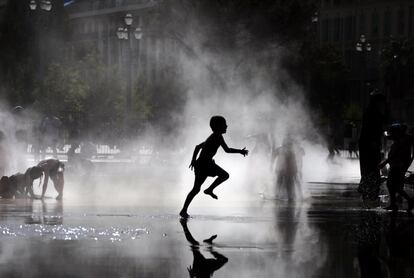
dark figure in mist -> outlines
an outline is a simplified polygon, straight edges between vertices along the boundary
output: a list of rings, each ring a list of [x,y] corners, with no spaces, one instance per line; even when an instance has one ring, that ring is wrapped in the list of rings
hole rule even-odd
[[[276,185],[277,189],[277,197],[282,198],[284,193],[286,193],[285,197],[289,200],[294,200],[296,196],[295,189],[299,195],[300,200],[302,197],[302,190],[300,184],[301,176],[302,158],[304,154],[304,150],[299,146],[295,146],[293,138],[288,135],[284,139],[281,147],[277,148],[273,153],[273,158],[275,162],[277,162],[275,169],[276,177],[277,181]],[[300,162],[300,165],[297,163]]]
[[[340,152],[338,148],[338,142],[337,144],[338,138],[338,136],[336,132],[335,131],[334,125],[335,124],[331,123],[327,126],[326,133],[326,135],[328,147],[328,151],[329,153],[327,159],[327,160],[331,161],[334,159],[335,155],[340,155]]]
[[[361,178],[358,191],[360,192],[364,200],[378,201],[380,182],[380,171],[377,167],[381,161],[381,145],[385,122],[386,102],[385,96],[381,94],[375,93],[370,95],[369,105],[364,113],[359,141],[359,153]]]
[[[45,192],[46,192],[49,178],[52,180],[55,188],[58,193],[57,200],[61,200],[63,198],[64,178],[64,164],[58,160],[56,159],[49,159],[41,161],[40,161],[38,165],[37,166],[39,167],[43,170],[44,174],[44,181],[43,185],[41,198],[44,198]]]
[[[82,145],[76,142],[72,143],[67,153],[68,161],[67,161],[70,166],[76,169],[76,171],[83,171],[83,174],[87,175],[94,171],[94,166],[91,160],[93,155],[96,155],[96,147],[90,142],[85,143],[87,144],[82,144]],[[74,152],[80,147],[81,149],[80,153],[79,153]]]
[[[12,190],[14,191],[14,194],[16,198],[24,198],[29,197],[34,198],[35,196],[33,190],[33,184],[34,180],[39,179],[41,183],[41,178],[43,175],[43,169],[37,166],[35,166],[33,167],[28,168],[24,174],[20,174],[20,173],[14,175],[9,178]]]
[[[9,177],[3,176],[0,181],[0,196],[7,199],[16,198],[24,198],[29,197],[34,198],[33,188],[33,184],[34,180],[41,178],[43,175],[43,170],[39,167],[35,166],[27,169],[24,174],[20,173],[15,174]]]
[[[404,190],[404,186],[405,174],[413,161],[414,157],[414,149],[412,137],[406,134],[406,127],[400,124],[393,124],[390,128],[388,134],[389,138],[393,141],[393,143],[388,154],[388,158],[379,164],[379,169],[383,168],[387,163],[390,166],[387,180],[387,186],[390,197],[390,206],[386,207],[387,210],[397,211],[398,207],[396,197],[397,193],[408,201],[408,207],[407,211],[410,212],[414,207],[414,201]]]
[[[354,157],[354,153],[356,158],[359,158],[359,156],[357,148],[357,128],[355,124],[356,123],[350,122],[345,125],[344,138],[344,149],[348,151],[349,157],[352,158]]]
[[[187,268],[191,278],[195,278],[212,277],[214,272],[219,269],[223,266],[228,262],[228,258],[218,252],[214,251],[212,244],[217,235],[213,236],[203,241],[209,245],[209,251],[214,258],[206,259],[200,251],[200,245],[198,241],[194,239],[188,228],[187,223],[187,219],[181,218],[180,222],[183,228],[184,233],[187,240],[191,245],[191,249],[193,253],[193,265]]]
[[[241,149],[237,149],[229,148],[225,142],[223,136],[227,129],[226,120],[221,116],[213,116],[210,121],[210,126],[213,132],[206,140],[206,141],[196,146],[193,155],[191,163],[189,167],[195,170],[195,179],[193,189],[190,191],[180,212],[180,216],[187,219],[189,216],[187,212],[188,207],[195,196],[199,193],[201,186],[208,177],[217,177],[213,183],[203,192],[213,198],[217,200],[217,196],[213,192],[214,189],[229,178],[229,174],[215,163],[213,159],[220,145],[226,153],[239,153],[245,156],[249,153],[245,148]],[[201,153],[197,159],[197,156],[201,149]]]
[[[60,119],[54,116],[48,115],[43,118],[40,125],[38,135],[40,136],[39,141],[39,151],[42,151],[41,157],[45,156],[46,149],[49,147],[52,149],[54,157],[56,154],[58,145],[60,137],[60,132],[62,125],[62,123]]]

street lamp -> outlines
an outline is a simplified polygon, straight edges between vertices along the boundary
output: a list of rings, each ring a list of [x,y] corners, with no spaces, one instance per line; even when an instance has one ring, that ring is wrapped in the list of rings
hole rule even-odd
[[[39,70],[37,72],[39,79],[43,72],[43,67],[44,63],[42,57],[45,53],[45,45],[44,36],[46,29],[48,23],[50,22],[49,19],[50,12],[52,8],[52,2],[49,0],[28,0],[28,6],[31,12],[30,13],[33,20],[32,24],[33,28],[33,43],[37,48],[37,57],[38,61],[37,62]]]
[[[372,47],[370,43],[366,41],[368,40],[364,34],[361,34],[359,39],[356,43],[355,48],[358,53],[360,53],[361,62],[360,75],[360,91],[362,104],[365,105],[366,100],[366,96],[364,93],[364,84],[366,79],[367,65],[367,54],[371,52],[372,51]]]
[[[51,1],[47,0],[38,0],[38,1],[34,0],[30,0],[29,3],[29,9],[33,11],[37,9],[38,3],[39,2],[39,4],[40,8],[46,11],[50,11],[52,9],[52,5]]]
[[[125,127],[126,131],[129,124],[129,120],[131,112],[132,95],[133,91],[132,80],[132,50],[131,45],[134,38],[138,41],[142,39],[143,33],[141,27],[133,27],[132,25],[134,21],[132,14],[128,13],[124,16],[125,26],[118,27],[116,34],[118,39],[121,41],[126,41],[127,43],[128,60],[127,79],[126,105]],[[139,52],[139,43],[138,45],[138,54]]]
[[[360,37],[359,42],[358,40],[355,47],[358,52],[369,52],[373,49],[372,48],[371,44],[367,42],[365,35],[362,34]]]

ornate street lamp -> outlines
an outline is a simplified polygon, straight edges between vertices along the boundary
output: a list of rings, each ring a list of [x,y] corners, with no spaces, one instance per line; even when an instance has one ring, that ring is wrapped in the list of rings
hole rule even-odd
[[[133,90],[132,85],[132,57],[131,59],[132,53],[131,44],[134,37],[138,41],[142,39],[143,33],[141,27],[133,27],[132,25],[134,21],[132,14],[128,13],[123,18],[125,25],[118,28],[116,32],[117,38],[121,41],[127,41],[127,45],[126,50],[129,57],[127,65],[128,66],[126,76],[127,74],[127,83],[126,102],[126,106],[125,129],[127,130],[129,123],[130,116],[131,112],[131,107]]]
[[[52,9],[52,5],[51,1],[47,0],[41,0],[35,1],[37,0],[30,0],[29,3],[29,7],[32,11],[36,10],[38,6],[38,2],[39,2],[39,5],[42,10],[49,11]]]
[[[127,26],[131,26],[133,22],[133,18],[131,14],[129,13],[125,15],[124,20],[124,21]]]
[[[369,52],[373,49],[372,48],[371,44],[367,42],[365,35],[362,34],[360,37],[359,42],[358,40],[355,47],[358,52],[365,52],[365,51]]]
[[[364,92],[364,89],[367,84],[365,84],[366,79],[367,75],[367,54],[371,52],[372,51],[372,47],[370,43],[366,41],[368,40],[364,34],[361,34],[359,39],[356,43],[355,48],[358,53],[360,53],[361,62],[360,73],[360,88],[361,100],[363,104],[364,105],[366,101],[366,96]]]
[[[32,10],[36,10],[37,6],[37,4],[35,0],[31,0],[29,4],[30,9]]]

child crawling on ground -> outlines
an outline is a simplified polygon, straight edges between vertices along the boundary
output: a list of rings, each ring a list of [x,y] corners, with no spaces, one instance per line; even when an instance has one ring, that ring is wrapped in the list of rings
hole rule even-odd
[[[44,179],[41,198],[43,199],[45,195],[47,189],[49,177],[52,181],[57,192],[58,192],[58,196],[55,198],[60,201],[63,197],[64,179],[64,169],[65,165],[60,161],[57,159],[48,159],[46,160],[40,161],[37,166],[41,168],[44,173]]]
[[[13,175],[9,177],[3,176],[0,181],[0,197],[8,199],[15,198],[24,198],[28,197],[35,198],[33,191],[33,184],[34,180],[41,178],[43,175],[43,170],[39,167],[35,166],[27,169],[25,173],[18,173]]]
[[[219,147],[221,146],[226,153],[239,153],[245,156],[249,153],[246,148],[238,149],[229,148],[225,142],[222,134],[226,133],[227,127],[225,118],[221,116],[213,116],[210,120],[210,126],[213,132],[206,140],[206,141],[196,146],[193,155],[191,163],[189,167],[195,171],[195,177],[194,186],[187,196],[182,209],[180,212],[180,216],[187,219],[189,216],[187,212],[188,207],[195,196],[199,193],[201,186],[209,176],[213,177],[217,176],[213,183],[203,192],[208,195],[215,199],[219,198],[213,193],[214,189],[229,178],[229,174],[223,169],[217,165],[213,159],[214,155],[216,154]],[[197,156],[201,149],[201,153],[197,159]]]

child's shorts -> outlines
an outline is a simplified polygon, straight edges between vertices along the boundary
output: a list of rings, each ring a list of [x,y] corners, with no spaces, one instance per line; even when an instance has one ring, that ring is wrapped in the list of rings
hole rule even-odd
[[[223,173],[226,173],[226,171],[216,164],[214,160],[206,161],[202,161],[198,160],[195,164],[195,175],[200,176],[208,176],[213,177],[218,176]]]

